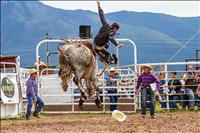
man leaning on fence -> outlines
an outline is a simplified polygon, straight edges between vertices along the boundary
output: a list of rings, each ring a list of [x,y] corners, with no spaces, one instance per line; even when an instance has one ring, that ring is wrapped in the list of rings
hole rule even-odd
[[[27,81],[26,83],[27,91],[26,91],[28,103],[27,108],[26,119],[28,120],[30,119],[33,102],[35,105],[35,109],[33,113],[33,116],[39,118],[39,113],[44,105],[44,103],[40,97],[38,95],[38,89],[37,78],[36,80],[37,76],[37,73],[35,69],[31,69],[30,72],[31,76],[30,77]]]
[[[197,87],[196,84],[195,75],[193,71],[189,70],[188,70],[186,74],[185,73],[183,77],[184,85],[184,89],[185,87],[184,93],[186,94],[182,95],[182,100],[186,100],[188,101],[189,105],[189,110],[193,110],[194,108],[194,103],[195,105],[194,99],[195,101],[194,97],[195,99],[194,95],[194,91]],[[182,105],[182,109],[186,109],[186,103],[187,102],[183,101]]]
[[[169,93],[170,94],[169,97],[170,102],[169,103],[169,107],[172,109],[178,109],[177,100],[181,99],[180,98],[180,96],[176,94],[180,94],[182,85],[180,80],[178,79],[176,75],[178,74],[175,72],[171,72],[171,78],[168,83]]]
[[[160,83],[158,79],[156,78],[157,77],[150,72],[154,69],[153,68],[151,65],[145,65],[143,66],[142,67],[143,73],[139,76],[137,84],[136,91],[137,92],[138,92],[140,87],[141,89],[141,93],[142,97],[141,100],[142,114],[142,118],[145,118],[146,116],[146,101],[148,94],[150,98],[150,112],[151,118],[155,118],[155,90],[152,90],[154,89],[150,87],[152,83],[156,83],[156,88],[159,89],[160,87]]]

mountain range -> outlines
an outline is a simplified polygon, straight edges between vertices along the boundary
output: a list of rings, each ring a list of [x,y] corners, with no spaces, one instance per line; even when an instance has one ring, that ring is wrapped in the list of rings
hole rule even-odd
[[[48,33],[50,38],[77,38],[79,34],[79,25],[91,25],[93,37],[96,34],[101,26],[101,23],[98,14],[91,11],[83,10],[66,10],[50,7],[38,1],[1,1],[1,55],[20,55],[21,59],[21,66],[30,66],[34,64],[35,60],[35,51],[37,43],[45,38],[45,34]],[[163,62],[167,62],[170,57],[180,48],[184,47],[182,51],[171,61],[185,61],[186,58],[194,58],[195,54],[195,49],[200,49],[200,35],[198,34],[189,42],[186,41],[190,40],[200,29],[200,17],[178,17],[164,14],[145,12],[121,11],[117,12],[106,14],[107,21],[111,24],[114,22],[120,23],[120,34],[115,38],[128,38],[134,41],[137,47],[138,55],[138,63]],[[123,42],[126,47],[119,49],[120,57],[120,63],[124,65],[129,64],[133,64],[133,49],[127,42]],[[45,45],[40,50],[41,57],[45,62]],[[49,50],[53,52],[56,51],[56,45],[49,45]],[[51,61],[54,65],[56,62],[56,55],[53,55]],[[115,48],[111,43],[109,51],[115,52]],[[187,46],[183,45],[187,43]]]

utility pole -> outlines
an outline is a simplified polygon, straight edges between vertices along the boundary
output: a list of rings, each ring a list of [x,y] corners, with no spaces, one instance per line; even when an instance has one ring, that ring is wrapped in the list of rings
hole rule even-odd
[[[48,42],[46,42],[46,62],[47,68],[49,65],[49,55]],[[46,41],[48,38],[48,33],[46,33]]]

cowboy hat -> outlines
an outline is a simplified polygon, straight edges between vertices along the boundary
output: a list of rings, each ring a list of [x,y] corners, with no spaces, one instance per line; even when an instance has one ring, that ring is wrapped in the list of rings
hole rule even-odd
[[[117,71],[114,67],[110,67],[112,68],[108,71],[111,72],[117,73]]]
[[[37,73],[36,69],[30,69],[29,72],[30,74]]]
[[[144,65],[140,68],[142,69],[147,68],[151,71],[153,70],[153,67],[150,65]]]
[[[112,113],[112,117],[117,120],[117,121],[122,122],[126,119],[127,116],[123,113],[117,110],[114,110]]]

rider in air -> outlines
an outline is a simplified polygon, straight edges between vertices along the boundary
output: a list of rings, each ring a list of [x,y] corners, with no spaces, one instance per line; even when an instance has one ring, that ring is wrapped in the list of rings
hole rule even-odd
[[[98,7],[100,19],[102,23],[103,26],[100,29],[97,35],[95,36],[94,41],[94,49],[96,52],[100,57],[100,61],[104,63],[105,65],[116,64],[118,60],[115,54],[110,54],[106,49],[110,46],[108,45],[109,41],[113,44],[118,47],[121,47],[125,45],[121,44],[120,44],[114,39],[114,35],[115,37],[117,31],[119,30],[120,26],[116,23],[114,23],[110,26],[106,20],[105,17],[103,10],[101,9],[99,0],[97,0]]]

